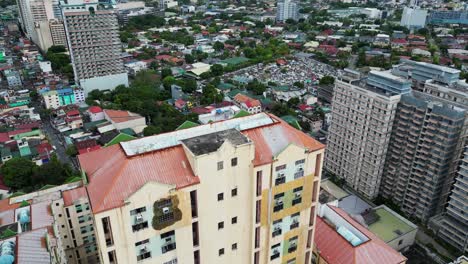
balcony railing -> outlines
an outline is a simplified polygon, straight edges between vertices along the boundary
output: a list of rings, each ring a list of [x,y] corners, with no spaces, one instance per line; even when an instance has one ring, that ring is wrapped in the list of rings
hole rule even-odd
[[[280,254],[279,252],[276,252],[272,255],[271,256],[270,260],[272,260],[277,258],[281,255]]]
[[[302,170],[297,171],[294,175],[294,179],[296,179],[300,178],[304,176],[304,171]]]
[[[281,229],[277,229],[272,232],[272,237],[275,237],[282,234],[282,230]]]
[[[176,249],[176,243],[174,242],[172,242],[170,243],[163,246],[162,246],[161,250],[162,248],[162,252],[163,254],[165,253],[173,250]]]
[[[287,179],[283,176],[284,177],[279,177],[275,179],[275,185],[279,185],[285,183],[285,179]]]
[[[297,204],[301,203],[302,199],[301,197],[298,197],[292,200],[292,206],[296,205]]]
[[[273,211],[276,212],[282,210],[284,206],[283,204],[278,204],[274,206]]]
[[[290,229],[293,229],[299,227],[299,222],[294,222],[290,225]]]
[[[296,251],[297,247],[297,245],[293,245],[288,248],[288,253],[290,253]]]

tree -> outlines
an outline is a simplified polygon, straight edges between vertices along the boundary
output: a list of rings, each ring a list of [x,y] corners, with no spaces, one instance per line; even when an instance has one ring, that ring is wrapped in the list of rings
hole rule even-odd
[[[74,176],[78,176],[78,173],[71,168],[69,164],[62,164],[54,153],[49,161],[49,162],[39,167],[36,167],[34,171],[33,184],[38,187],[48,184],[53,185],[58,185],[62,184],[69,178]]]
[[[190,54],[186,54],[185,57],[185,62],[189,64],[191,64],[195,62],[195,60],[194,56]]]
[[[149,66],[149,68],[153,70],[157,70],[159,67],[159,65],[157,61],[152,61]]]
[[[222,65],[218,64],[213,64],[215,65],[212,65],[210,69],[213,76],[218,76],[222,75],[224,70]]]
[[[197,84],[196,80],[191,79],[186,79],[182,88],[182,91],[185,93],[193,93],[197,88]]]
[[[220,51],[224,49],[224,44],[218,41],[217,41],[213,44],[213,48],[217,51]]]
[[[266,85],[265,85],[257,80],[258,79],[254,79],[254,80],[248,83],[246,88],[249,90],[253,91],[256,95],[260,95],[264,93],[266,90]]]
[[[292,108],[294,107],[298,107],[296,106],[300,103],[300,99],[298,97],[294,97],[290,99],[287,103],[288,107]]]
[[[297,87],[302,89],[303,87],[304,89],[304,83],[299,81],[295,81],[293,85]]]
[[[281,116],[294,114],[294,110],[293,112],[286,104],[282,103],[274,103],[272,106],[271,111],[273,114],[280,117]]]
[[[75,145],[69,145],[66,150],[66,154],[69,156],[72,156],[73,157],[77,155],[78,153],[78,151]]]
[[[319,82],[320,85],[330,85],[334,84],[335,80],[335,78],[331,76],[325,76],[321,78]]]
[[[171,86],[176,82],[175,78],[172,76],[166,76],[163,80],[163,85],[166,90],[169,91],[171,90]]]
[[[163,79],[168,76],[172,76],[172,72],[171,69],[167,68],[163,68],[161,71],[161,79]]]
[[[145,127],[143,131],[144,136],[149,136],[161,133],[162,132],[160,127],[157,127],[153,125],[148,125],[150,126]]]
[[[202,95],[201,99],[201,103],[206,105],[214,103],[218,103],[222,101],[223,97],[217,90],[214,85],[210,84],[207,84],[202,90],[203,97]]]
[[[10,187],[14,191],[26,188],[30,188],[32,183],[32,179],[33,173],[37,166],[37,165],[30,160],[20,157],[18,158],[13,158],[5,163],[0,169],[0,171],[3,176],[3,180],[6,186]]]
[[[256,55],[255,51],[251,48],[245,48],[243,51],[243,52],[245,56],[245,57],[250,58],[255,58],[256,56]]]

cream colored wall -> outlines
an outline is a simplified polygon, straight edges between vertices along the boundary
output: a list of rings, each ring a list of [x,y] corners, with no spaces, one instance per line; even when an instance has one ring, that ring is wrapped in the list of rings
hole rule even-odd
[[[282,150],[277,156],[271,165],[265,165],[260,167],[256,167],[255,170],[263,169],[262,190],[262,213],[261,246],[260,263],[269,263],[274,264],[279,263],[283,263],[297,255],[296,263],[304,263],[306,251],[311,251],[306,246],[308,231],[314,229],[314,226],[309,227],[310,208],[317,205],[317,203],[312,203],[312,194],[313,186],[320,183],[321,172],[318,176],[314,175],[315,171],[316,161],[318,154],[322,153],[321,167],[323,163],[323,150],[316,151],[311,153],[306,153],[305,149],[292,144]],[[274,180],[276,176],[275,167],[286,164],[290,167],[295,161],[305,159],[304,170],[304,177],[282,184],[278,186],[274,186]],[[299,186],[303,186],[302,199],[302,203],[298,205],[273,213],[274,199],[275,194],[294,189]],[[271,227],[274,220],[280,219],[300,211],[300,224],[298,228],[273,238],[271,234],[272,232]],[[271,251],[271,246],[293,237],[296,232],[298,236],[298,249],[294,252],[270,261]],[[319,199],[317,190],[315,201]],[[255,203],[252,208],[255,210]]]
[[[216,152],[196,157],[185,147],[185,150],[196,175],[200,178],[201,182],[198,187],[198,213],[200,241],[200,263],[206,264],[231,263],[250,263],[252,256],[252,244],[251,235],[253,231],[252,211],[248,209],[253,200],[252,184],[254,181],[252,163],[254,156],[254,147],[251,143],[236,147],[227,141]],[[217,161],[224,161],[224,170],[217,171]],[[231,167],[231,159],[237,157],[239,164],[235,167]],[[220,193],[224,193],[224,201],[218,201],[216,197]],[[237,187],[237,196],[231,198],[231,190]],[[218,224],[224,220],[224,229],[218,231]],[[222,256],[218,256],[218,251],[222,247],[226,253]],[[237,217],[237,224],[231,224],[231,217]],[[231,250],[232,243],[237,243],[237,250]]]
[[[192,236],[189,192],[183,191],[176,191],[174,186],[161,184],[154,182],[149,182],[127,199],[125,206],[100,213],[95,216],[98,243],[102,253],[102,263],[109,263],[107,253],[115,249],[118,263],[136,263],[137,253],[135,249],[135,243],[158,235],[170,231],[175,230],[176,243],[177,249],[158,256],[154,255],[150,258],[137,263],[162,263],[172,260],[177,257],[179,263],[193,263]],[[153,206],[154,202],[163,198],[168,198],[171,195],[177,195],[179,202],[179,208],[182,212],[182,219],[174,224],[159,231],[155,230],[152,226],[151,219],[148,219],[148,228],[135,232],[132,231],[132,219],[130,215],[130,211],[144,206]],[[102,218],[110,217],[114,245],[109,247],[106,246],[102,224]]]

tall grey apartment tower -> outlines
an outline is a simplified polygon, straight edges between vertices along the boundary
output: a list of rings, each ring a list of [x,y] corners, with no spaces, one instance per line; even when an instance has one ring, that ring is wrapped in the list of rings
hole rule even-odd
[[[128,86],[128,77],[121,58],[121,42],[119,36],[117,15],[114,0],[103,2],[96,0],[69,0],[67,1],[61,1],[61,7],[65,24],[67,39],[76,82],[84,89],[86,94],[95,89],[104,90],[111,90],[120,85]]]
[[[433,222],[437,225],[436,229],[438,229],[438,236],[458,249],[465,254],[468,252],[468,216],[466,212],[468,205],[468,147],[465,149],[463,161],[459,169],[448,203],[445,214],[435,217]]]
[[[463,144],[461,135],[466,127],[465,123],[466,111],[443,102],[432,96],[421,92],[413,91],[411,95],[403,95],[396,114],[381,187],[381,193],[383,197],[392,199],[406,214],[425,221],[430,217],[441,212],[444,208],[458,166]]]
[[[377,72],[371,71],[366,81],[362,80],[354,81],[347,81],[343,78],[335,82],[332,109],[332,119],[328,135],[325,162],[325,168],[339,177],[345,179],[346,183],[367,198],[372,199],[377,197],[384,168],[384,164],[396,109],[402,93],[409,92],[411,83],[405,79],[394,76],[387,72]]]

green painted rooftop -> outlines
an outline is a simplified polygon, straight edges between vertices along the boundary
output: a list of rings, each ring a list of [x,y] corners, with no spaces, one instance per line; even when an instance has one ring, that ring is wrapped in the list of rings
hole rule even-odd
[[[121,142],[129,141],[136,138],[130,135],[124,133],[120,133],[104,146],[106,147],[111,146],[117,144]]]
[[[187,120],[178,127],[175,129],[178,130],[189,128],[195,127],[199,125],[199,124],[196,123],[191,121]]]
[[[370,225],[369,226],[369,230],[376,235],[381,239],[386,242],[391,241],[399,236],[415,229],[384,208],[378,208],[375,212],[379,217],[378,221]],[[396,233],[399,229],[400,235]]]

